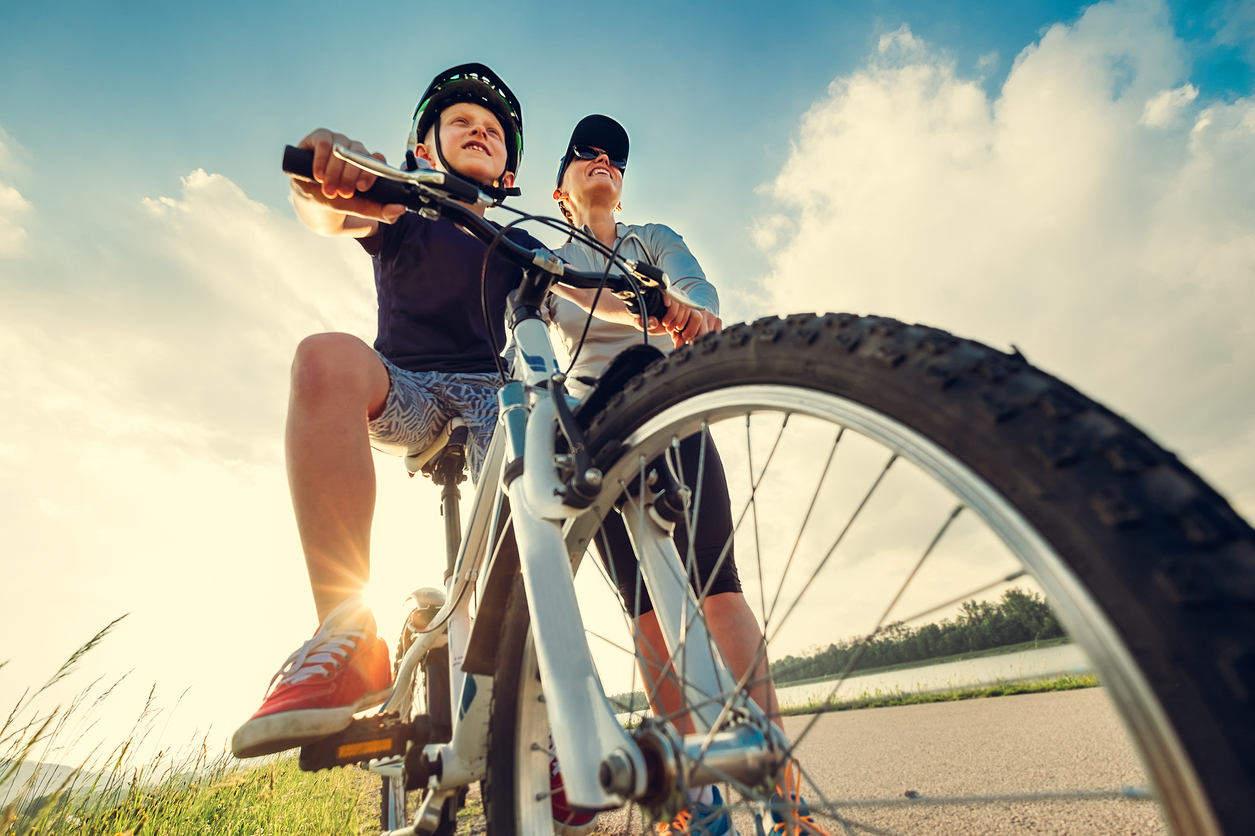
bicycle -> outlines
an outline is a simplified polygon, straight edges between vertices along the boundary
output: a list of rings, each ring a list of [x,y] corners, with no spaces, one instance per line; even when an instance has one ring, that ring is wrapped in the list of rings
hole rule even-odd
[[[335,154],[381,176],[365,197],[456,222],[525,271],[507,309],[519,361],[499,394],[500,415],[463,538],[456,513],[457,445],[443,446],[443,496],[449,561],[445,593],[428,593],[397,668],[395,692],[379,712],[301,753],[309,769],[368,762],[385,777],[383,827],[392,835],[451,833],[464,788],[481,780],[489,831],[496,836],[551,834],[550,738],[570,805],[591,812],[634,804],[657,819],[675,814],[689,786],[721,782],[736,790],[738,815],[777,813],[791,834],[799,831],[797,797],[775,793],[783,772],[823,715],[817,713],[789,734],[746,695],[759,682],[731,676],[706,626],[704,593],[694,593],[671,536],[674,526],[693,526],[703,510],[699,474],[680,473],[673,453],[682,439],[697,435],[704,451],[715,440],[744,499],[733,506],[737,548],[753,550],[765,640],[757,655],[835,618],[841,606],[872,606],[833,585],[815,605],[816,584],[842,562],[859,581],[861,554],[898,573],[856,651],[897,623],[908,622],[1027,577],[1037,582],[1070,635],[1086,650],[1143,763],[1152,789],[1147,793],[1110,788],[1056,792],[857,798],[830,797],[841,788],[802,770],[811,815],[844,832],[895,833],[867,819],[870,810],[966,810],[992,805],[1110,802],[1154,798],[1174,833],[1237,833],[1255,819],[1255,616],[1255,533],[1212,488],[1125,420],[1012,353],[884,317],[837,314],[770,317],[710,334],[662,359],[643,351],[623,355],[574,407],[538,309],[553,282],[606,290],[647,308],[664,293],[685,304],[658,269],[609,254],[604,274],[577,273],[546,252],[522,249],[456,201],[490,203],[473,185],[438,171],[401,172],[338,146]],[[682,710],[626,728],[610,705],[589,638],[624,653],[633,695],[643,654],[629,610],[618,603],[629,648],[586,626],[574,585],[602,519],[620,512],[640,561],[635,583],[651,594],[669,653],[668,672],[684,695]],[[953,573],[931,582],[935,601],[902,611],[956,537],[987,575],[955,595]],[[855,524],[884,517],[884,485],[893,483],[909,513],[871,542]],[[309,153],[288,148],[283,170],[309,178]],[[841,464],[869,463],[864,479],[829,477],[839,454]],[[404,825],[406,789],[424,793],[412,821]],[[850,661],[819,708],[830,707],[856,664]],[[595,557],[592,570],[618,586]],[[693,725],[691,735],[676,732],[681,717]]]

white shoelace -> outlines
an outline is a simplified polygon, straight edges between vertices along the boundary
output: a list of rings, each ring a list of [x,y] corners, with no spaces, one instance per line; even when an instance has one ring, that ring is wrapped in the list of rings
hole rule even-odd
[[[346,629],[342,624],[348,616],[361,609],[361,602],[351,599],[339,606],[328,615],[316,633],[288,658],[272,678],[267,690],[268,694],[285,685],[297,683],[315,676],[330,677],[341,668],[350,655],[369,635],[364,629]]]

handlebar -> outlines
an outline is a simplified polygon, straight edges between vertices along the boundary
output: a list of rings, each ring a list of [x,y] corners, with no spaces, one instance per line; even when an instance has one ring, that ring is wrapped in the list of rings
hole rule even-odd
[[[364,198],[382,204],[402,204],[417,212],[419,207],[411,206],[412,190],[406,184],[380,175],[370,189],[358,193]],[[471,203],[480,202],[481,194],[474,184],[453,175],[433,171],[423,173],[435,176],[427,178],[429,185],[439,187],[453,199]],[[285,173],[307,181],[314,181],[313,168],[314,153],[312,149],[298,148],[290,145],[285,147],[282,168]],[[372,173],[381,174],[378,168],[370,166]],[[380,168],[389,168],[382,164],[378,164]]]
[[[616,257],[614,262],[629,275],[577,271],[547,251],[525,248],[500,233],[499,229],[463,204],[493,205],[493,201],[481,192],[475,184],[449,173],[437,171],[400,172],[375,160],[348,150],[336,144],[335,155],[380,176],[370,188],[357,194],[379,204],[398,204],[431,218],[445,215],[487,245],[495,243],[501,255],[521,268],[539,268],[563,283],[576,288],[595,289],[602,286],[626,302],[637,297],[637,284],[644,295],[654,297],[656,303],[647,305],[649,315],[661,319],[664,309],[661,300],[662,293],[696,310],[706,309],[671,286],[663,270],[647,263]],[[313,182],[313,150],[286,145],[281,169],[288,175]],[[646,293],[656,288],[658,294]]]

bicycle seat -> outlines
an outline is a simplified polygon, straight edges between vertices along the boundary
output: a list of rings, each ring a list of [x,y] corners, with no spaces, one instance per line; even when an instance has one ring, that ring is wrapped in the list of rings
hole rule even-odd
[[[447,448],[464,446],[467,440],[468,430],[465,420],[460,417],[454,417],[440,432],[433,443],[424,448],[402,446],[373,440],[371,445],[382,452],[402,457],[407,470],[411,476],[421,471],[427,473],[425,467]]]

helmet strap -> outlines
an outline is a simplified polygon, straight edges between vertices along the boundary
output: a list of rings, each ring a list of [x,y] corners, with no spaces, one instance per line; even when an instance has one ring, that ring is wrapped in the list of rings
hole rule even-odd
[[[435,115],[435,148],[437,156],[444,169],[466,179],[479,184],[482,191],[499,203],[509,196],[519,196],[522,192],[516,187],[503,188],[500,184],[500,178],[492,183],[486,184],[467,176],[463,175],[450,165],[443,154],[440,137],[441,133],[441,112]]]

